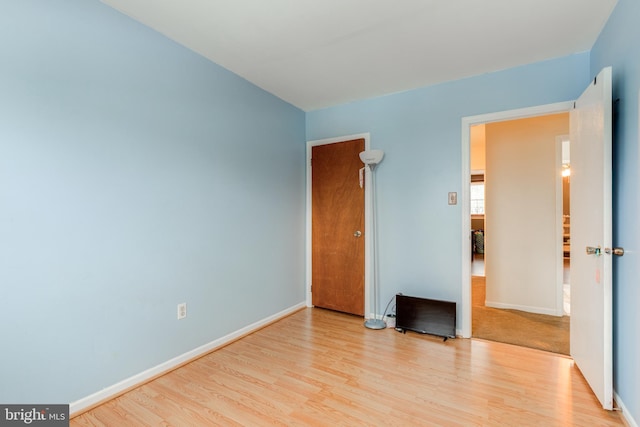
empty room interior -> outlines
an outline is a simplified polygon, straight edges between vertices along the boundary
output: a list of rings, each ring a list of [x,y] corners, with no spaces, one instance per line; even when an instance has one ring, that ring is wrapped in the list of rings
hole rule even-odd
[[[640,300],[638,247],[640,82],[640,3],[634,0],[500,1],[473,2],[352,0],[340,2],[270,1],[21,0],[3,2],[0,23],[0,272],[1,297],[0,424],[44,416],[52,405],[60,405],[66,425],[640,425]],[[486,309],[508,313],[524,325],[514,342],[502,338],[515,320],[478,325],[476,316]],[[552,335],[532,324],[531,315],[561,326],[560,346],[548,347]],[[480,128],[485,142],[479,167],[476,138]]]

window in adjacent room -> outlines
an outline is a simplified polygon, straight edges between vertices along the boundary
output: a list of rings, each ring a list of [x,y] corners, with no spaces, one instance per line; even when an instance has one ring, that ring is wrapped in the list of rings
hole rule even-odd
[[[472,215],[484,215],[485,211],[484,210],[484,182],[472,182],[470,188],[470,209]]]

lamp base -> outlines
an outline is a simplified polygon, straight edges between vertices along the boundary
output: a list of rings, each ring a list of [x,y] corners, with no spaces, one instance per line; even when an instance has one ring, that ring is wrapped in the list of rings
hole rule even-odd
[[[385,329],[386,327],[386,323],[381,319],[369,319],[364,322],[364,325],[366,328],[379,330],[380,329]]]

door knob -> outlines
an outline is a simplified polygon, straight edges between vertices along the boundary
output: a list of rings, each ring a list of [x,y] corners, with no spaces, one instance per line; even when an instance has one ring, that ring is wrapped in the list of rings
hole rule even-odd
[[[605,248],[604,252],[607,254],[611,255],[612,254],[618,256],[623,256],[624,254],[624,248],[616,247],[614,248]]]
[[[362,234],[360,230],[358,230],[353,233],[354,237],[358,238],[361,237]]]
[[[602,252],[601,246],[595,247],[586,246],[586,254],[589,255],[594,255],[599,256],[603,254],[603,252],[605,253],[609,255],[623,256],[624,254],[624,248],[617,247],[611,248],[606,248]]]

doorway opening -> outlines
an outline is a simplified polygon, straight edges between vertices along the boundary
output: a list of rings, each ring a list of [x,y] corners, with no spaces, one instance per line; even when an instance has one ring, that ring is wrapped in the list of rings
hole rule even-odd
[[[509,343],[569,355],[569,318],[566,314],[566,303],[558,300],[558,294],[565,292],[563,277],[565,260],[558,246],[563,239],[562,228],[558,227],[564,211],[561,179],[561,134],[569,133],[569,114],[567,112],[471,126],[471,166],[470,189],[472,272],[472,337]]]
[[[562,199],[562,242],[563,272],[563,309],[564,315],[570,316],[571,309],[570,300],[570,270],[571,248],[571,227],[570,204],[570,180],[571,176],[570,157],[570,142],[569,135],[564,135],[557,138],[557,143],[560,147],[561,153]]]
[[[501,224],[505,218],[495,217],[492,227],[491,211],[479,213],[471,199],[471,186],[481,182],[486,190],[486,196],[491,199],[491,179],[501,179],[499,174],[491,175],[491,162],[488,166],[479,166],[472,162],[472,133],[483,126],[523,119],[529,119],[548,115],[565,114],[573,107],[572,103],[567,102],[464,118],[462,122],[463,185],[462,190],[463,226],[463,249],[462,326],[462,336],[467,337],[474,335],[472,326],[474,302],[478,296],[473,294],[472,277],[486,279],[486,274],[495,274],[493,266],[514,264],[497,249],[492,255],[492,247],[497,248],[500,236],[499,227],[495,224]],[[507,298],[504,302],[499,299],[505,288],[490,291],[488,299],[486,294],[479,297],[484,301],[489,301],[494,308],[512,310],[524,308],[537,314],[560,316],[564,315],[563,306],[563,289],[562,284],[565,273],[565,263],[562,257],[564,247],[562,239],[558,236],[556,248],[550,250],[559,257],[553,278],[549,281],[554,288],[553,302],[549,302],[548,291],[545,305],[535,301],[531,304],[524,304],[520,301]],[[532,259],[523,261],[532,264],[525,268],[513,266],[509,286],[519,281],[517,274],[526,276],[536,269],[538,254]],[[526,236],[531,233],[535,233],[535,226],[519,230],[513,237],[519,240],[521,246],[526,244]],[[562,235],[562,209],[560,209],[553,232]],[[536,212],[536,204],[532,203],[527,209]],[[562,191],[562,184],[558,179],[558,188]],[[560,161],[558,156],[558,164],[553,166],[560,167]],[[494,226],[495,234],[491,231]]]

